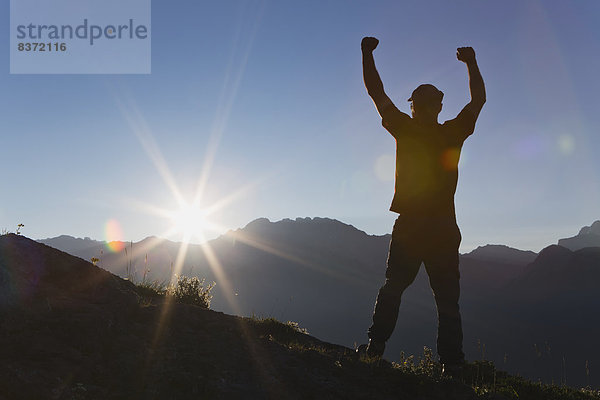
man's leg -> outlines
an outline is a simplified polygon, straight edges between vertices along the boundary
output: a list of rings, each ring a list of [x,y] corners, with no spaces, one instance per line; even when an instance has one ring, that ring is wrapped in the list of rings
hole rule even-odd
[[[458,304],[460,291],[459,282],[459,258],[458,249],[461,239],[459,230],[455,223],[443,223],[436,227],[430,227],[437,231],[431,244],[430,252],[424,261],[437,306],[438,314],[438,329],[437,348],[441,363],[452,366],[464,363],[464,354],[462,348],[463,335],[461,318]]]
[[[403,217],[399,217],[394,226],[387,263],[386,281],[379,291],[375,306],[372,325],[369,329],[368,335],[372,342],[383,344],[389,339],[396,325],[402,293],[415,279],[422,261],[416,251],[416,247],[410,242],[414,242],[414,232],[412,232],[411,226],[403,221]]]

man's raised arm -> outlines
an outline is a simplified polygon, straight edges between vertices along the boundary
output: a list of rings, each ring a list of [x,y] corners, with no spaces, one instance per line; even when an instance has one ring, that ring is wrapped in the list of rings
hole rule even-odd
[[[465,108],[469,110],[477,118],[486,100],[486,95],[484,83],[476,61],[475,53],[472,47],[462,47],[457,49],[457,59],[463,62],[467,65],[469,77],[469,85],[471,100]]]
[[[383,84],[376,68],[373,56],[373,52],[379,43],[378,39],[371,37],[364,37],[361,42],[363,71],[363,79],[369,95],[373,100],[378,111],[382,118],[384,117],[384,112],[388,112],[387,108],[391,105],[393,110],[398,111],[390,99],[386,94],[384,90]]]

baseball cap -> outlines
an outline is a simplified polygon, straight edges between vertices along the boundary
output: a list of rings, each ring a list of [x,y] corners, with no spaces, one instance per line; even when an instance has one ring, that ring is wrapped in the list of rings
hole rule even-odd
[[[412,101],[416,98],[434,100],[438,100],[441,102],[444,94],[433,85],[431,84],[421,84],[413,91],[411,96],[407,101]]]

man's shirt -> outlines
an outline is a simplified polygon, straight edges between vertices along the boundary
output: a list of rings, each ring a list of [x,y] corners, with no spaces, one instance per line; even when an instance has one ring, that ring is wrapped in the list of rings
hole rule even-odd
[[[463,142],[474,131],[476,116],[466,108],[454,119],[434,126],[424,126],[400,111],[394,105],[390,105],[383,110],[382,124],[396,140],[396,159],[395,192],[390,210],[400,214],[442,216],[455,215],[454,200],[458,177],[458,163]]]

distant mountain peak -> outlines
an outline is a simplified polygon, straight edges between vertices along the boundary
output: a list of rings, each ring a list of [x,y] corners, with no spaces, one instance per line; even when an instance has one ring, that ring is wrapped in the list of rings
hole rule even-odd
[[[94,240],[88,237],[82,238],[75,237],[68,235],[59,235],[61,236],[38,240],[36,241],[50,246],[56,248],[60,249],[68,253],[73,253],[81,250],[99,246],[103,246],[107,242]]]
[[[286,218],[276,221],[272,221],[267,218],[263,217],[254,220],[249,223],[243,228],[239,229],[248,232],[256,232],[271,228],[281,229],[285,228],[300,227],[319,226],[323,227],[326,226],[332,229],[345,229],[363,233],[366,234],[365,232],[360,230],[352,225],[344,223],[335,219],[324,217],[298,217],[294,219]]]
[[[502,262],[512,264],[525,265],[531,262],[536,258],[537,254],[532,251],[521,250],[504,245],[492,244],[487,244],[489,245],[480,246],[469,253],[465,254],[465,256],[485,261],[491,261]]]
[[[487,245],[479,246],[474,250],[467,254],[471,254],[481,252],[494,250],[498,250],[503,251],[503,250],[514,251],[523,251],[518,249],[509,247],[510,246],[499,244],[485,244]]]
[[[578,235],[568,238],[560,239],[557,244],[574,251],[587,247],[600,247],[600,220],[597,220],[589,226],[585,226],[580,229]]]
[[[596,220],[591,226],[586,226],[582,227],[578,235],[594,234],[599,235],[600,235],[600,220]]]
[[[244,228],[244,229],[255,225],[268,224],[272,223],[271,222],[268,218],[262,217],[260,218],[258,218],[248,223]]]
[[[83,238],[71,236],[72,235],[69,235],[63,234],[56,237],[52,237],[52,238],[49,237],[45,239],[41,239],[41,240],[68,239],[76,240],[81,241],[89,241],[93,240],[88,237]]]

